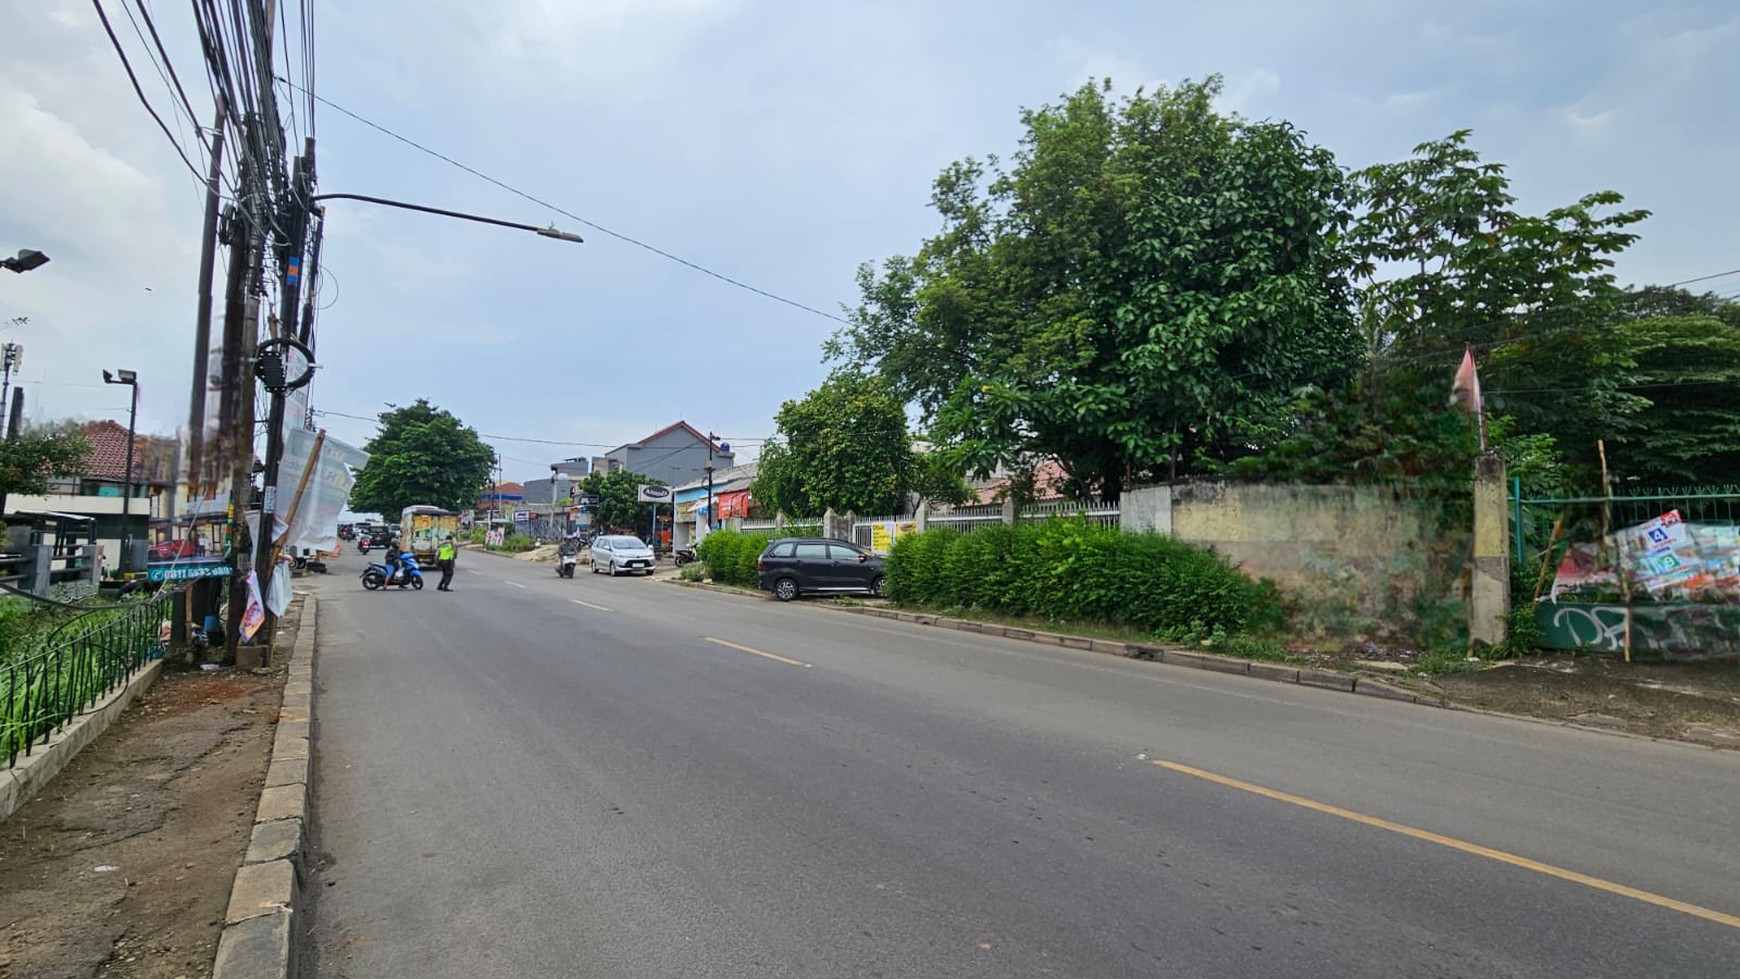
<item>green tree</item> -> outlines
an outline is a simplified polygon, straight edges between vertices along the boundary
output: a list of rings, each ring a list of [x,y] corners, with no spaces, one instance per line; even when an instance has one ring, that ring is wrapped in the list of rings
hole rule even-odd
[[[14,494],[34,495],[47,492],[47,479],[74,476],[81,472],[89,457],[91,446],[81,435],[71,431],[59,433],[28,432],[9,439],[0,440],[0,498]]]
[[[1627,299],[1610,274],[1615,257],[1638,238],[1627,228],[1649,216],[1644,210],[1618,210],[1624,199],[1613,191],[1596,192],[1539,216],[1516,212],[1504,165],[1481,161],[1465,130],[1416,147],[1410,159],[1373,166],[1354,174],[1357,216],[1347,237],[1358,258],[1360,324],[1378,371],[1401,366],[1417,374],[1434,366],[1442,371],[1444,391],[1467,343],[1476,345],[1489,411],[1516,417],[1519,432],[1550,434],[1570,459],[1592,463],[1596,440],[1624,432],[1627,418],[1645,407],[1644,399],[1624,389],[1629,355],[1611,330]]]
[[[942,498],[957,499],[964,488],[957,474],[951,474],[941,459],[916,457],[909,435],[904,404],[884,378],[840,371],[801,399],[783,403],[776,417],[777,441],[768,443],[761,455],[751,495],[764,507],[798,517],[817,517],[830,508],[842,513],[889,514],[903,511],[907,492],[931,492]]]
[[[1624,433],[1607,446],[1608,458],[1614,473],[1646,485],[1698,483],[1740,483],[1740,322],[1722,320],[1718,306],[1703,314],[1652,317],[1615,324],[1616,340],[1628,365],[1622,386],[1625,392],[1644,401],[1643,407],[1628,418]]]
[[[422,504],[457,510],[475,505],[479,489],[488,479],[495,455],[472,428],[464,425],[451,413],[431,405],[426,399],[418,399],[414,404],[380,413],[378,433],[364,446],[371,458],[353,485],[349,506],[355,512],[377,512],[390,522],[407,506]]]
[[[662,481],[625,469],[613,469],[607,472],[592,472],[578,482],[578,493],[596,496],[600,502],[592,509],[593,525],[605,528],[627,528],[636,533],[644,533],[651,525],[655,507],[666,504],[643,503],[637,500],[639,486],[645,484],[664,485]]]
[[[828,346],[828,357],[883,374],[899,397],[916,401],[931,432],[964,467],[983,474],[994,467],[1055,455],[1078,492],[1114,496],[1133,480],[1194,471],[1213,459],[1238,457],[1275,436],[1288,423],[1295,389],[1307,384],[1337,385],[1359,362],[1344,253],[1336,244],[1348,216],[1346,178],[1331,156],[1286,122],[1251,122],[1213,109],[1221,80],[1214,78],[1114,101],[1106,85],[1087,84],[1057,104],[1025,112],[1023,142],[1009,170],[967,158],[944,169],[931,195],[944,227],[913,255],[859,269],[862,304]]]

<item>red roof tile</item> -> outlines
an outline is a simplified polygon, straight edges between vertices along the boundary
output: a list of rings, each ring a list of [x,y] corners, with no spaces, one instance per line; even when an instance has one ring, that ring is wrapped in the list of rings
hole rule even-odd
[[[102,420],[83,424],[78,431],[90,444],[92,449],[83,475],[93,478],[126,482],[127,454],[127,428],[112,420]],[[140,480],[145,474],[144,462],[149,452],[147,436],[135,436],[133,477]]]

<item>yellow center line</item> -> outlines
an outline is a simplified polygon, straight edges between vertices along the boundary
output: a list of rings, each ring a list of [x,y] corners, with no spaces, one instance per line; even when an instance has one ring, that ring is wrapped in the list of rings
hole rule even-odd
[[[1166,760],[1154,760],[1153,764],[1168,770],[1210,781],[1228,787],[1457,850],[1631,899],[1697,917],[1740,930],[1740,917],[1548,864],[1517,855],[1357,812]]]
[[[712,637],[701,637],[706,641],[754,655],[789,665],[807,668],[811,668],[811,664],[806,663],[732,642]]]
[[[503,579],[505,583],[511,586],[524,589],[527,586],[519,582],[507,579]]]
[[[572,603],[589,608],[601,611],[610,612],[614,610],[612,609],[577,599],[569,599]]]

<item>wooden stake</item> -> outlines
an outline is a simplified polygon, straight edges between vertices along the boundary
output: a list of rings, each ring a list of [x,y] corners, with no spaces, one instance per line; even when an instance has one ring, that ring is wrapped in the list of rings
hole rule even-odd
[[[1615,566],[1619,576],[1625,605],[1623,644],[1623,656],[1626,663],[1632,662],[1632,609],[1630,579],[1625,559],[1624,549],[1622,544],[1615,556]],[[1604,545],[1611,532],[1611,486],[1603,439],[1597,441],[1603,487],[1602,532]]]
[[[1565,522],[1565,511],[1562,510],[1555,522],[1549,543],[1543,555],[1541,567],[1533,595],[1533,600],[1538,602],[1548,575],[1554,550],[1558,542],[1561,538]]]

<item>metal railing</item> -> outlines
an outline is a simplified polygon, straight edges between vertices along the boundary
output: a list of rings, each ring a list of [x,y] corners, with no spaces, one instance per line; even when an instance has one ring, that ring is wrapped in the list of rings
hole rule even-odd
[[[170,594],[166,592],[128,608],[93,611],[67,622],[46,648],[21,652],[0,664],[0,755],[5,756],[7,769],[14,766],[20,756],[29,756],[36,743],[43,743],[161,653],[160,625],[169,610]]]
[[[1020,509],[1017,519],[1025,521],[1044,520],[1056,517],[1069,517],[1082,516],[1091,524],[1114,528],[1120,526],[1120,506],[1114,502],[1110,504],[1099,502],[1090,503],[1062,500],[1036,502]]]

